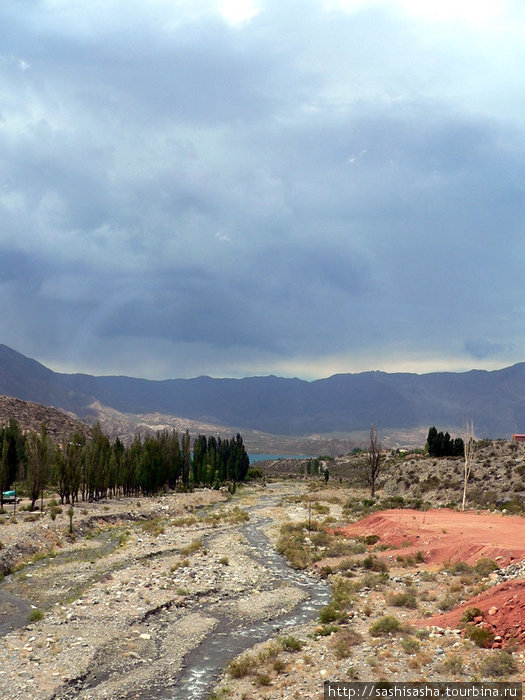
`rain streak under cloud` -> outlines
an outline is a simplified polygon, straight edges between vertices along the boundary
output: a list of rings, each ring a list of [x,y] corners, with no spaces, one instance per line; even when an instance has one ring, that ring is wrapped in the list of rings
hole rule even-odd
[[[368,369],[415,371],[501,367],[524,359],[525,131],[525,7],[522,2],[418,0],[246,0],[153,0],[131,3],[120,0],[5,0],[0,6],[0,341],[59,370],[156,378],[274,374],[312,378]]]

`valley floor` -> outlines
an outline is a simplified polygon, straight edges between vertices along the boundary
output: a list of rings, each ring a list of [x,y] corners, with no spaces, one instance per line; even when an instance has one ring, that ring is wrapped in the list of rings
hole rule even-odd
[[[391,557],[388,572],[376,563],[389,554],[386,541],[342,538],[333,529],[356,519],[343,506],[364,496],[343,486],[326,488],[303,481],[281,481],[262,486],[240,487],[232,500],[226,492],[206,490],[147,499],[118,499],[75,507],[72,538],[68,533],[67,506],[54,522],[48,514],[32,522],[21,512],[13,524],[8,516],[0,527],[0,567],[14,569],[0,584],[0,697],[7,699],[206,698],[212,692],[214,698],[322,698],[324,681],[421,680],[521,679],[524,675],[524,650],[518,646],[510,659],[516,666],[506,668],[500,651],[481,649],[452,629],[424,627],[424,620],[510,578],[525,579],[525,568],[518,560],[510,568],[482,575],[467,563],[445,570]],[[309,574],[291,570],[275,552],[283,524],[297,534],[297,547]],[[329,584],[347,602],[335,621],[318,622],[318,611],[330,600]],[[397,618],[404,631],[374,636],[369,628],[385,615]],[[229,661],[246,649],[229,669]]]

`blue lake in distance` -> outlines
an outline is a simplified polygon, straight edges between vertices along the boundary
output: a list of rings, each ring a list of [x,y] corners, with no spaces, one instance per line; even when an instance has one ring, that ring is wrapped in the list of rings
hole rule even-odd
[[[261,454],[249,453],[249,458],[251,464],[255,463],[259,461],[267,460],[284,459],[315,459],[315,457],[311,455],[297,454]]]

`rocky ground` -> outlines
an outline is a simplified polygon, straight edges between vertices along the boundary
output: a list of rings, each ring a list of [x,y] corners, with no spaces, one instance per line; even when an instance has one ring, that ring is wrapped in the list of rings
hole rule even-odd
[[[462,457],[437,458],[407,450],[393,450],[383,449],[384,458],[377,485],[384,495],[393,496],[402,507],[417,502],[434,506],[450,505],[454,507],[461,503],[463,482],[464,461]],[[472,463],[472,470],[468,485],[468,507],[473,508],[500,509],[523,514],[525,510],[525,443],[516,443],[506,440],[479,440],[475,445]],[[367,454],[362,452],[320,460],[320,474],[328,467],[330,480],[356,487],[366,488]],[[306,474],[308,460],[284,459],[257,463],[268,476],[279,478],[293,476],[297,478]],[[360,444],[366,448],[367,443],[365,438]]]
[[[510,578],[524,577],[519,561],[507,570],[480,572],[466,564],[442,570],[409,560],[392,562],[387,571],[377,564],[382,542],[334,535],[335,528],[362,516],[351,504],[360,504],[366,494],[338,484],[327,489],[302,480],[239,488],[232,500],[225,491],[202,491],[151,498],[113,500],[76,507],[71,536],[65,507],[53,522],[47,512],[42,519],[19,512],[16,523],[7,515],[0,526],[0,567],[9,572],[0,584],[0,632],[4,633],[0,650],[0,698],[184,698],[205,696],[207,659],[217,653],[224,670],[213,691],[214,698],[322,698],[324,680],[469,680],[473,678],[523,678],[524,650],[518,646],[512,654],[479,648],[455,629],[408,626],[420,622]],[[331,582],[335,614],[305,622],[293,627],[283,625],[312,598],[311,587],[324,591]],[[280,570],[272,545],[285,552],[295,564],[312,572],[311,582]],[[402,629],[375,635],[370,627],[386,615],[396,618]],[[242,655],[229,667],[234,654],[226,650],[233,639]],[[199,657],[199,649],[211,649]]]

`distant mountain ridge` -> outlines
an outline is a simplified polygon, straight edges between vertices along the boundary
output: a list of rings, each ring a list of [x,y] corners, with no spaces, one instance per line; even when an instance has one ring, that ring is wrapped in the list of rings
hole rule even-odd
[[[473,370],[462,373],[442,372],[423,375],[374,371],[355,374],[341,374],[310,382],[273,376],[238,379],[216,379],[208,377],[156,381],[119,376],[98,376],[58,373],[4,345],[0,345],[0,393],[74,412],[82,418],[89,414],[89,405],[96,401],[126,413],[158,412],[205,422],[248,428],[281,435],[302,435],[367,429],[372,422],[383,428],[411,428],[423,425],[435,425],[441,429],[461,426],[466,419],[473,419],[477,436],[507,437],[514,432],[525,432],[525,362],[495,371]]]

